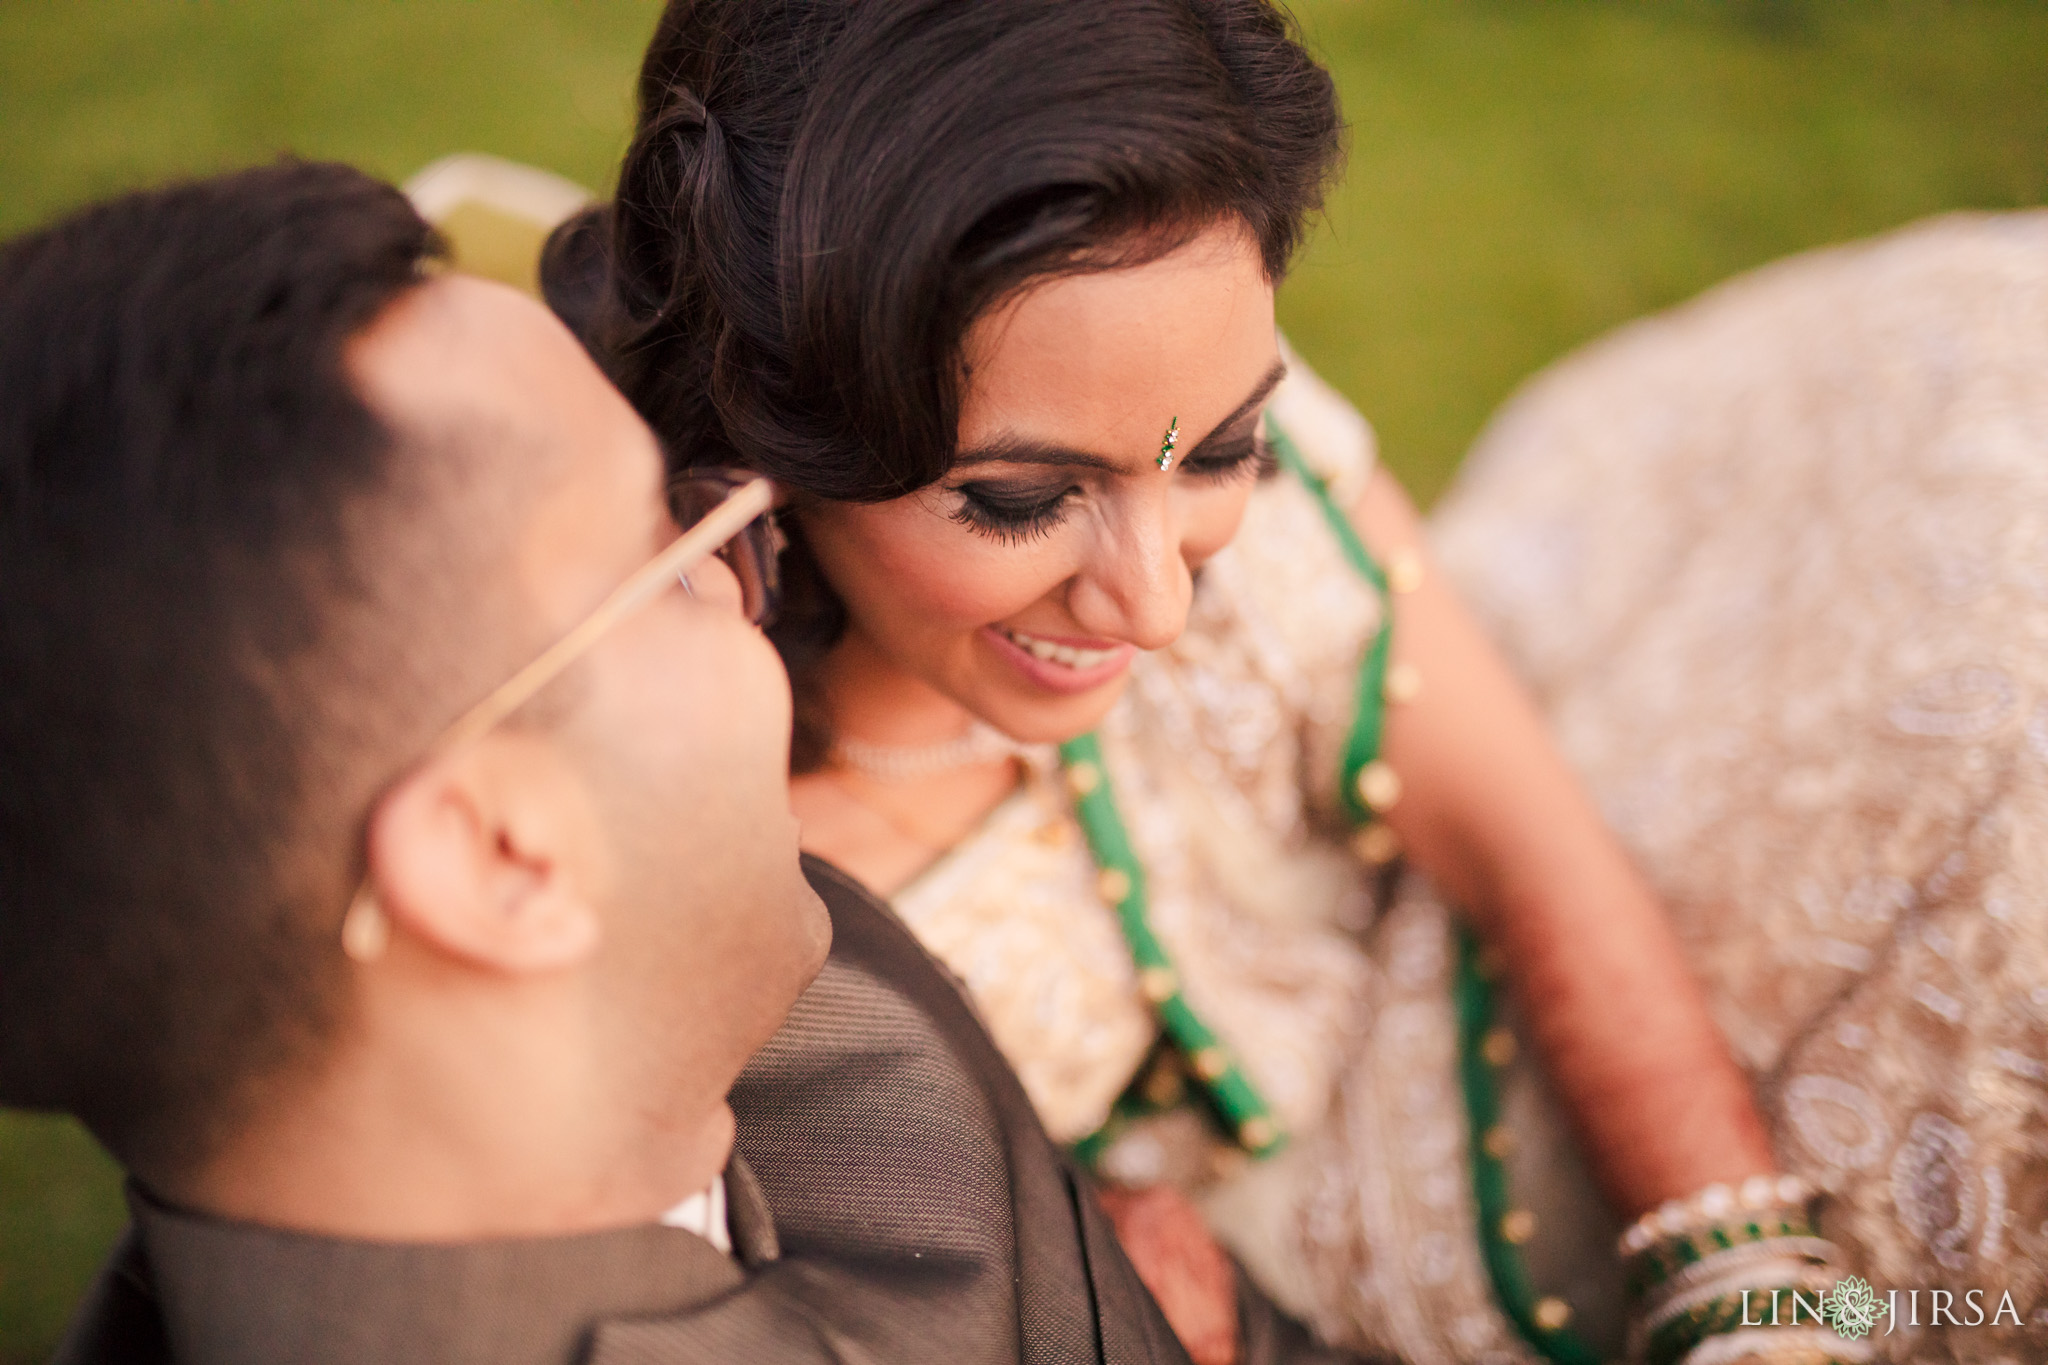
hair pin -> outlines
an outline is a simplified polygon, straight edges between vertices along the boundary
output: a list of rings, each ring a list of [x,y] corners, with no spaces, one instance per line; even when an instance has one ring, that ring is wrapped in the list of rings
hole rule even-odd
[[[1162,440],[1156,465],[1162,473],[1170,470],[1178,440],[1178,420],[1177,415],[1171,419],[1169,427]]]

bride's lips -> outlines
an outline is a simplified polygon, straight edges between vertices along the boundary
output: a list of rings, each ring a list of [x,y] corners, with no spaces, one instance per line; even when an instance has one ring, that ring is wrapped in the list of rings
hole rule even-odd
[[[1037,635],[997,626],[986,626],[981,633],[992,649],[1034,684],[1045,690],[1068,695],[1087,692],[1115,679],[1126,670],[1137,651],[1136,646],[1120,642]]]

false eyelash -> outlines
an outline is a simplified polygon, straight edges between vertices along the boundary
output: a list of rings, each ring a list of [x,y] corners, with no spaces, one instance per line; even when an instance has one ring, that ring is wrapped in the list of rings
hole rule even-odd
[[[1022,544],[1049,534],[1063,519],[1065,505],[1076,490],[1069,487],[1049,499],[1020,503],[992,496],[970,483],[954,489],[961,495],[961,505],[948,515],[958,524],[1008,545]],[[1261,435],[1254,435],[1221,452],[1187,460],[1177,470],[1221,485],[1245,477],[1263,478],[1278,466],[1270,447]]]
[[[1262,436],[1253,436],[1233,445],[1222,453],[1205,458],[1189,459],[1180,468],[1196,476],[1222,482],[1249,475],[1263,478],[1276,459]]]
[[[1255,437],[1257,478],[1262,481],[1273,478],[1281,472],[1281,465],[1279,457],[1274,447],[1261,430]]]
[[[1064,507],[1074,490],[1066,489],[1050,499],[1024,504],[1014,503],[992,498],[969,484],[956,489],[962,496],[961,506],[949,515],[955,522],[1006,544],[1022,544],[1048,534],[1064,517]]]

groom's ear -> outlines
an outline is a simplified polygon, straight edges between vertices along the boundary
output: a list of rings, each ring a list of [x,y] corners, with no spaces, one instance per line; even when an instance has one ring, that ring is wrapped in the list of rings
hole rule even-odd
[[[573,967],[593,955],[603,931],[594,890],[609,873],[603,832],[583,780],[546,732],[507,728],[494,732],[454,756],[431,762],[390,789],[374,807],[369,824],[369,872],[372,888],[392,926],[394,947],[409,941],[419,949],[507,975],[545,973]]]

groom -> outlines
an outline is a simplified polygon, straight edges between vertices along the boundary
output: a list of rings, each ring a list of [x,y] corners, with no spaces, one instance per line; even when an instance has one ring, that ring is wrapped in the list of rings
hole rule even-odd
[[[1185,1361],[1076,1174],[1053,1149],[959,994],[885,910],[823,865],[800,866],[786,788],[789,690],[755,625],[766,554],[753,484],[678,533],[653,438],[544,309],[507,289],[434,272],[433,235],[396,191],[340,166],[289,163],[110,202],[0,249],[0,916],[0,1101],[75,1112],[128,1168],[134,1225],[80,1312],[62,1361]],[[1329,1359],[1245,1288],[1239,1359]]]

